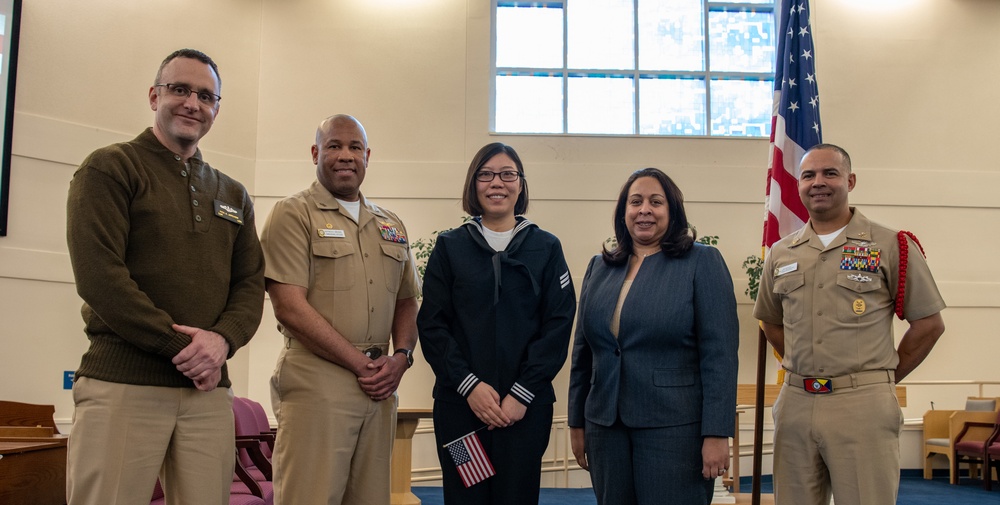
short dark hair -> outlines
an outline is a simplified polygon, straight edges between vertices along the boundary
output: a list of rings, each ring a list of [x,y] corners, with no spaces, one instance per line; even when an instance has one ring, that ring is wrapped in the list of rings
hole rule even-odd
[[[683,194],[677,185],[661,170],[654,168],[643,168],[632,173],[621,189],[614,212],[613,224],[617,246],[610,251],[602,246],[602,256],[606,264],[619,265],[626,263],[634,250],[632,238],[628,231],[625,220],[625,211],[631,185],[639,178],[648,177],[656,179],[663,188],[668,203],[669,222],[667,230],[660,244],[662,252],[670,257],[680,257],[686,255],[693,245],[695,238],[695,231],[689,227],[683,202]]]
[[[210,66],[218,80],[221,92],[221,77],[217,66],[211,57],[200,51],[188,48],[184,48],[173,52],[162,61],[155,76],[154,84],[161,84],[160,81],[164,67],[171,61],[177,58],[187,58],[197,60]]]
[[[848,173],[851,173],[852,169],[852,165],[850,156],[845,149],[837,145],[828,143],[822,143],[811,147],[804,152],[803,157],[813,151],[824,150],[830,150],[840,154],[844,162],[845,167]]]
[[[482,216],[483,210],[478,199],[475,175],[490,159],[499,154],[507,154],[515,163],[521,182],[521,190],[514,208],[514,215],[522,215],[527,211],[529,200],[527,182],[524,175],[523,165],[516,151],[512,147],[499,142],[484,145],[472,159],[467,173],[462,201],[463,210],[471,216]]]

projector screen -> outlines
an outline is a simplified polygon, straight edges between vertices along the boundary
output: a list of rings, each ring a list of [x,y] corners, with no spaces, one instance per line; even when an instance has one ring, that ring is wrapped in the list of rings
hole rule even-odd
[[[20,21],[21,0],[0,0],[0,60],[0,236],[6,236],[8,228],[8,208],[10,192],[10,171],[13,121],[19,27]]]

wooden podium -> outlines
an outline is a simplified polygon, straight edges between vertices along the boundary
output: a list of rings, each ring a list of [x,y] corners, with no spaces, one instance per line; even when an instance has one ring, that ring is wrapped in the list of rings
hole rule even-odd
[[[398,409],[395,436],[391,459],[390,505],[420,505],[421,501],[411,492],[412,440],[420,420],[432,417],[432,411],[425,409]]]

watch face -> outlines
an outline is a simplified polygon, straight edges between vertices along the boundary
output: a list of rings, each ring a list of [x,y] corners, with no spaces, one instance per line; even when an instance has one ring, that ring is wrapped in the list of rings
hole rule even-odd
[[[396,351],[395,350],[394,354],[399,353],[403,353],[405,356],[407,363],[408,367],[411,367],[413,364],[413,352],[410,350],[405,349],[401,349]]]

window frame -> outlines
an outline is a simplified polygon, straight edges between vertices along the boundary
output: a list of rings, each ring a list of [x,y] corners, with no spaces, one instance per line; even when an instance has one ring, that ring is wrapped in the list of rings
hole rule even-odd
[[[639,69],[639,0],[633,0],[633,69],[614,69],[572,68],[568,67],[569,38],[567,6],[575,0],[541,0],[537,1],[491,0],[490,80],[489,85],[489,133],[494,135],[561,136],[585,136],[656,138],[766,139],[770,134],[758,136],[712,134],[712,98],[711,81],[716,80],[770,81],[773,90],[774,68],[767,72],[711,71],[711,50],[710,13],[722,10],[765,12],[773,16],[771,37],[774,52],[777,53],[777,35],[780,0],[757,3],[729,1],[702,0],[703,54],[703,71],[657,71]],[[562,9],[562,67],[537,68],[533,67],[497,67],[497,17],[498,8],[507,4],[529,4],[533,6],[550,6]],[[554,133],[498,131],[496,127],[497,105],[497,82],[499,76],[544,75],[562,78],[562,131]],[[611,74],[618,76],[628,76],[633,84],[633,133],[579,133],[569,132],[569,80],[582,75],[606,76]],[[706,134],[688,135],[641,133],[641,82],[651,78],[695,79],[703,81],[705,96],[704,109]]]

